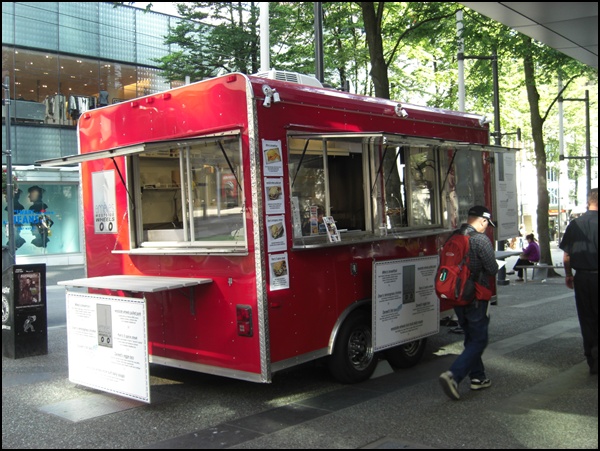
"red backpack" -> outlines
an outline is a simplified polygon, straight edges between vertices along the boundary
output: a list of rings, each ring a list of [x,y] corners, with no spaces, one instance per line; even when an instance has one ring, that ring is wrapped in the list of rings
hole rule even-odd
[[[471,278],[471,272],[469,268],[469,246],[470,235],[457,230],[448,239],[441,249],[440,258],[440,262],[437,272],[435,282],[435,290],[438,297],[447,301],[451,306],[464,306],[469,304],[474,300],[476,290],[475,283]]]

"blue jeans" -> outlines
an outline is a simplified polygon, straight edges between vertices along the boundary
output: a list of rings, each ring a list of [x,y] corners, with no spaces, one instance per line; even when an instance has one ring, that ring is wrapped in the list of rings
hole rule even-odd
[[[482,359],[482,355],[488,343],[488,327],[490,319],[488,313],[489,302],[476,300],[467,306],[454,308],[460,326],[464,332],[464,350],[453,363],[450,369],[456,382],[460,383],[467,375],[472,379],[484,380],[486,378],[485,371]]]

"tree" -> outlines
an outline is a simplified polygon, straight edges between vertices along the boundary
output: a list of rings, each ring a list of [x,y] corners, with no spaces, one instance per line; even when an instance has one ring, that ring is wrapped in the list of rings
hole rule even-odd
[[[551,110],[562,95],[573,81],[589,72],[589,68],[575,61],[552,49],[537,45],[530,37],[520,36],[523,44],[521,50],[523,57],[523,66],[525,77],[525,85],[529,101],[531,126],[536,161],[538,201],[537,212],[537,227],[540,240],[541,262],[552,264],[550,248],[549,213],[549,201],[547,185],[547,168],[546,149],[543,130],[544,124]],[[569,76],[562,90],[551,100],[546,112],[542,115],[540,111],[540,97],[537,87],[538,74],[542,69],[548,71],[545,76],[555,71],[562,76]]]
[[[188,76],[195,81],[229,72],[256,73],[259,67],[258,7],[254,3],[234,2],[192,2],[176,4],[180,15],[187,20],[182,20],[170,31],[164,42],[178,48],[170,54],[157,60],[165,78],[170,81],[183,80]]]
[[[457,9],[455,5],[438,2],[360,2],[364,23],[366,40],[368,44],[371,68],[370,74],[374,85],[376,97],[390,98],[389,67],[399,61],[399,50],[403,45],[409,47],[416,44],[429,46],[429,48],[440,47],[440,42],[437,38],[442,36],[441,43],[448,39],[448,19],[453,18]]]
[[[485,52],[484,48],[497,48],[499,57],[513,66],[519,59],[524,76],[511,78],[512,89],[524,89],[527,95],[529,127],[523,127],[526,134],[530,134],[534,149],[538,202],[536,210],[537,228],[541,253],[541,262],[552,264],[550,245],[549,214],[550,203],[547,180],[549,149],[546,144],[544,128],[547,120],[555,110],[558,99],[574,81],[582,77],[594,77],[594,70],[553,49],[540,44],[525,36],[489,19],[484,18],[477,13],[468,12],[469,23],[465,23],[465,39],[475,43],[480,52]],[[564,81],[564,88],[558,93],[554,86],[559,75]],[[540,95],[539,86],[544,86],[543,96]],[[519,110],[518,105],[513,105],[514,110]],[[501,87],[510,86],[507,82]],[[506,88],[502,92],[506,97]],[[469,75],[473,78],[474,71]],[[488,77],[474,77],[484,79]],[[556,160],[558,155],[554,152]],[[554,275],[555,271],[549,271]]]
[[[354,81],[356,93],[371,94],[371,83],[376,97],[389,98],[393,95],[404,99],[417,95],[430,106],[457,109],[455,56],[457,52],[455,13],[461,6],[455,3],[427,2],[325,2],[324,15],[325,80],[335,86],[343,86],[348,79]],[[548,216],[549,200],[546,177],[547,169],[547,147],[544,137],[544,127],[560,95],[554,87],[557,75],[566,81],[563,93],[573,81],[586,77],[597,80],[597,72],[498,23],[465,8],[463,36],[466,44],[465,54],[489,56],[495,51],[498,57],[502,130],[515,130],[518,126],[533,142],[538,188],[537,226],[543,262],[551,263]],[[256,26],[257,11],[253,3],[199,2],[180,5],[180,12],[195,23],[181,24],[172,31],[168,42],[181,48],[162,60],[162,67],[169,80],[182,80],[187,74],[197,79],[215,75],[221,71],[256,72],[258,59],[258,30]],[[275,67],[307,73],[314,72],[314,39],[312,2],[270,2],[272,60]],[[486,60],[470,61],[466,78],[468,111],[493,112],[492,91],[492,65]],[[360,78],[366,67],[371,80]],[[204,24],[203,20],[211,20],[211,25]]]

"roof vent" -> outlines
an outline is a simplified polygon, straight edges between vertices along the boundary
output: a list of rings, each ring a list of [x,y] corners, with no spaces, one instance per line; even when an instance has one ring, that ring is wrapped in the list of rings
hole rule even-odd
[[[259,72],[254,75],[259,77],[276,80],[297,83],[317,87],[323,87],[322,83],[315,77],[293,72],[283,71],[272,69],[268,71]]]

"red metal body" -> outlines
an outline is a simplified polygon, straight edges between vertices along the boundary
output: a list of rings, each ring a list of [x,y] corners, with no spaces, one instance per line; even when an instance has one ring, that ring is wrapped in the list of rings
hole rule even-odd
[[[127,190],[128,167],[127,156],[93,159],[82,163],[83,218],[85,226],[87,276],[92,277],[118,274],[210,278],[212,283],[196,287],[192,301],[178,290],[147,295],[149,350],[151,361],[268,383],[274,371],[330,353],[337,328],[352,307],[370,299],[372,292],[372,265],[374,260],[436,255],[443,240],[459,220],[457,213],[449,213],[441,227],[415,234],[377,237],[333,245],[298,248],[291,233],[287,235],[289,287],[271,291],[268,269],[267,235],[261,153],[257,151],[262,140],[280,141],[283,146],[283,175],[285,198],[285,227],[289,232],[293,229],[290,199],[290,172],[286,144],[289,132],[322,133],[386,133],[488,146],[488,128],[480,125],[478,116],[406,105],[402,105],[409,117],[398,115],[396,102],[238,74],[233,74],[87,112],[79,121],[80,155],[148,143],[182,140],[229,130],[239,130],[241,139],[246,252],[233,254],[160,252],[144,254],[130,252],[132,239],[131,194]],[[92,173],[116,170],[116,234],[97,234],[94,228]],[[481,162],[485,205],[493,205],[489,151],[472,153]],[[252,337],[238,334],[236,307],[248,305],[252,313]],[[265,108],[263,84],[277,91],[281,101]],[[190,313],[190,301],[195,303],[195,313]],[[449,182],[444,193],[454,188]],[[445,158],[451,159],[451,152],[447,150]]]

